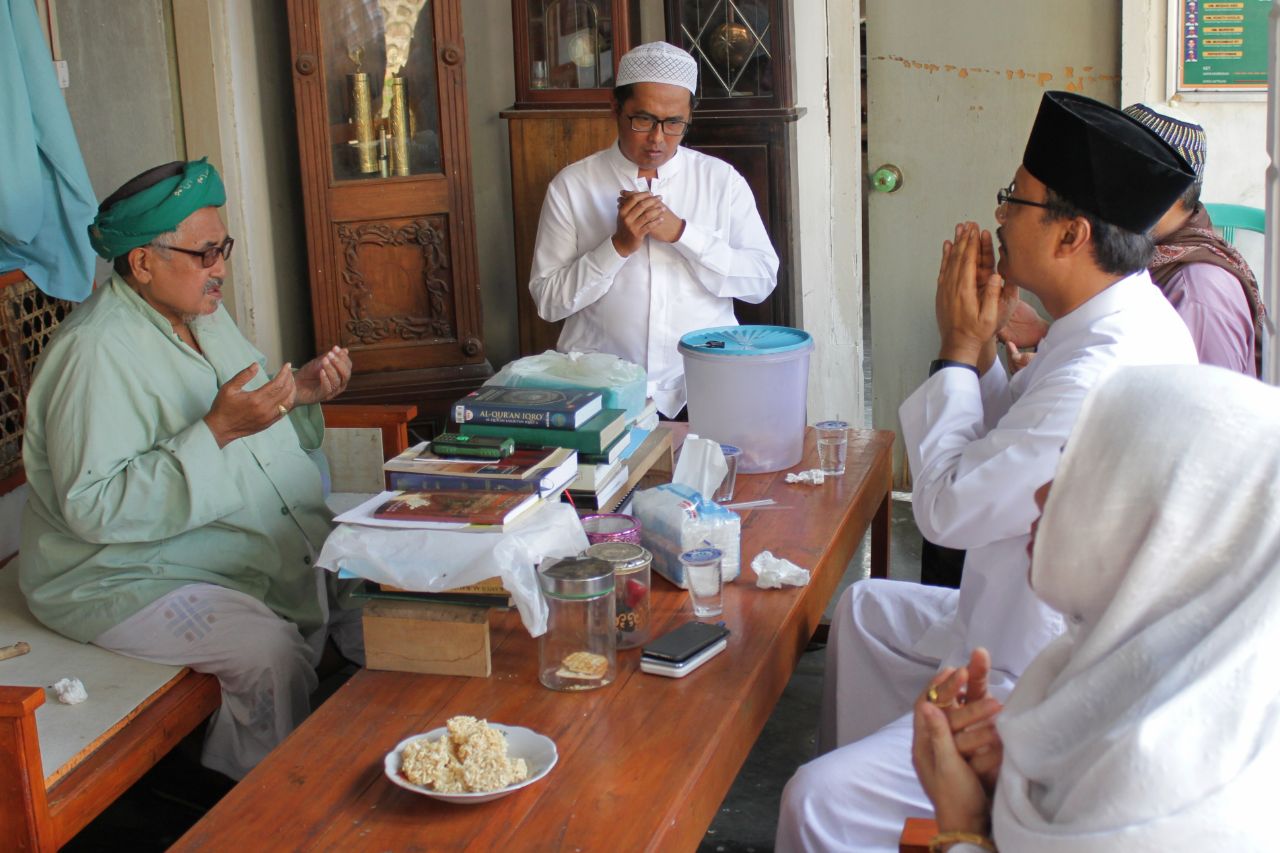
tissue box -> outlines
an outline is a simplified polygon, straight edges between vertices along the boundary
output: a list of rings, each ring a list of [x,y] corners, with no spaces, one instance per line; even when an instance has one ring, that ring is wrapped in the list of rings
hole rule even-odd
[[[708,542],[723,552],[722,570],[725,583],[737,578],[740,572],[741,519],[737,514],[701,497],[697,492],[677,485],[665,485],[635,493],[633,512],[641,522],[641,542],[653,555],[653,570],[681,588],[687,588],[679,557],[681,553]]]

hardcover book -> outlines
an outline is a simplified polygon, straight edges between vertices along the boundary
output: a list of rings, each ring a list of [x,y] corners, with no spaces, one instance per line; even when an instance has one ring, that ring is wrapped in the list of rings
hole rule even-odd
[[[570,488],[577,490],[594,490],[597,486],[608,482],[623,467],[624,461],[620,459],[612,463],[600,464],[577,464],[577,478],[570,483]]]
[[[374,518],[399,521],[438,522],[484,525],[503,525],[536,505],[541,500],[537,494],[518,492],[464,491],[415,491],[402,493],[379,506],[373,513]]]
[[[577,429],[547,429],[535,427],[500,426],[465,423],[460,426],[461,433],[471,435],[504,436],[512,438],[518,446],[531,447],[555,446],[573,448],[581,452],[600,453],[619,437],[627,427],[624,410],[604,409]]]
[[[627,483],[628,473],[626,467],[622,466],[615,475],[608,480],[600,484],[597,488],[580,490],[572,488],[568,492],[575,506],[579,509],[603,509],[620,493]]]
[[[576,429],[602,409],[602,395],[595,391],[494,386],[483,386],[454,404],[454,419],[459,425],[469,423],[490,425],[521,426],[556,429]]]
[[[548,448],[520,450],[501,460],[471,460],[436,456],[420,444],[383,463],[392,489],[409,491],[464,490],[535,492],[545,497],[553,495],[571,483],[578,472],[576,451],[565,448]]]
[[[630,443],[630,437],[635,431],[635,427],[626,430],[600,453],[590,453],[583,451],[579,451],[579,464],[610,464],[623,458]]]

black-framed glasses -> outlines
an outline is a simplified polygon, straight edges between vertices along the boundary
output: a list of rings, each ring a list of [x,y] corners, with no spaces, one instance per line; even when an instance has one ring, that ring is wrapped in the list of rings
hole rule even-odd
[[[161,248],[182,253],[200,258],[202,268],[210,268],[217,262],[219,255],[224,259],[229,259],[235,240],[229,236],[221,244],[202,250],[192,250],[160,243],[154,244]]]
[[[648,114],[641,113],[628,115],[630,127],[634,132],[650,133],[656,125],[661,124],[663,134],[667,136],[682,136],[687,132],[690,122],[677,118],[660,119]]]
[[[997,197],[998,206],[1003,206],[1007,204],[1015,204],[1046,209],[1051,209],[1050,204],[1017,198],[1012,195],[1015,186],[1012,181],[1007,187],[998,190]]]

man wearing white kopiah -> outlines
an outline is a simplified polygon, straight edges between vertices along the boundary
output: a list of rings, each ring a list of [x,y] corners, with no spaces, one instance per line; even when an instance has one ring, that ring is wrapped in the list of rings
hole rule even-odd
[[[540,218],[529,286],[540,317],[549,322],[565,321],[557,348],[564,352],[608,352],[646,367],[650,393],[663,415],[675,416],[685,404],[683,365],[677,346],[682,335],[699,328],[734,325],[733,298],[759,304],[776,286],[778,261],[745,180],[728,163],[680,146],[692,119],[698,65],[688,52],[662,41],[637,46],[621,59],[612,101],[618,136],[617,143],[563,169],[549,185]]]
[[[904,817],[932,812],[911,765],[912,704],[940,666],[961,666],[977,646],[990,650],[990,673],[972,673],[969,700],[1006,696],[1027,664],[1062,628],[1059,616],[1038,601],[1027,583],[1027,535],[1036,513],[1033,491],[1051,478],[1084,397],[1106,372],[1120,365],[1194,364],[1197,355],[1186,326],[1145,272],[1154,250],[1148,230],[1195,178],[1184,158],[1140,123],[1112,108],[1078,95],[1050,91],[1044,97],[1014,181],[996,195],[1000,262],[994,275],[991,236],[970,222],[957,226],[954,242],[944,242],[936,305],[942,347],[927,380],[901,407],[900,416],[914,483],[913,510],[922,534],[935,543],[968,550],[960,591],[884,580],[861,581],[847,590],[837,605],[828,649],[820,751],[833,750],[800,768],[784,790],[776,849],[895,851]],[[995,334],[1016,302],[1019,286],[1037,295],[1054,320],[1035,359],[1011,380],[995,357]]]

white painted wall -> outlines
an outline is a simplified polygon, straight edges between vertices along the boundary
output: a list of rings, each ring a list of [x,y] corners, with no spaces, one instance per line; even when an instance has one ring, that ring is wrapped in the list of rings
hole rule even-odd
[[[810,364],[808,407],[810,421],[839,417],[863,427],[862,358],[861,158],[858,32],[859,8],[858,0],[794,3],[793,8],[797,105],[808,111],[797,123],[797,170],[798,264],[791,277],[800,297],[800,325],[816,339]]]
[[[1268,97],[1266,117],[1266,146],[1268,157],[1265,179],[1265,190],[1267,217],[1267,236],[1261,285],[1265,304],[1269,306],[1280,306],[1280,248],[1277,235],[1277,219],[1280,215],[1280,0],[1273,0],[1269,21],[1269,38]],[[1280,347],[1273,345],[1264,350],[1263,378],[1274,385],[1280,380]]]
[[[516,278],[512,212],[509,140],[506,122],[498,114],[514,103],[514,53],[510,2],[506,0],[467,0],[463,4],[463,19],[469,122],[478,264],[484,323],[485,349],[495,369],[518,355],[517,289],[528,285]]]
[[[148,168],[180,158],[183,152],[176,95],[176,70],[172,61],[166,14],[167,0],[115,0],[107,14],[101,0],[59,0],[57,6],[61,54],[67,63],[70,83],[64,94],[93,188],[100,201],[129,179]],[[110,265],[99,259],[94,280],[103,281],[110,273]]]
[[[190,158],[206,156],[219,168],[227,188],[228,202],[223,211],[224,221],[238,243],[231,259],[227,307],[246,336],[264,353],[270,366],[289,361],[299,365],[314,356],[297,153],[288,31],[283,4],[254,3],[249,0],[172,0],[187,153]]]

